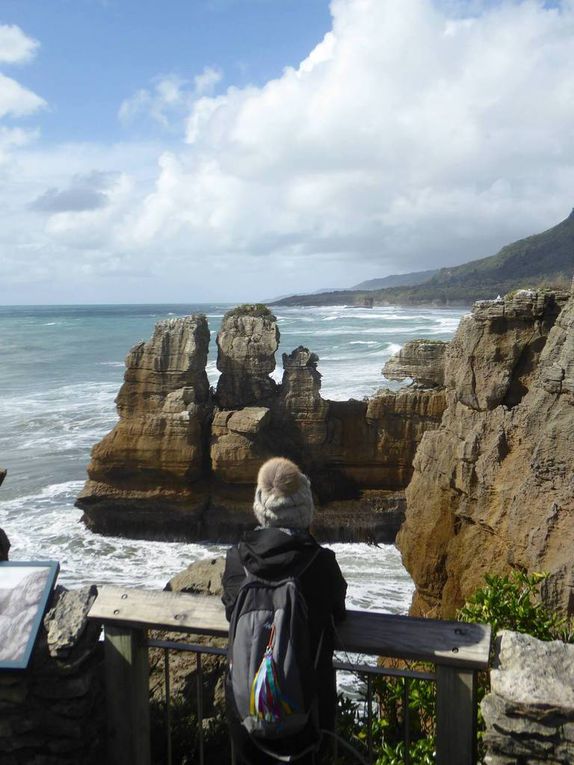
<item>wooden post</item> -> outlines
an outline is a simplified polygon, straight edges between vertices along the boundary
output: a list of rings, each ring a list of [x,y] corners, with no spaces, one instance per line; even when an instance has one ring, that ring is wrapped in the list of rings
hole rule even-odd
[[[476,692],[476,672],[445,665],[436,665],[437,685],[437,707],[436,711],[437,723],[436,745],[437,749],[436,765],[473,765],[476,761],[476,719],[477,715]]]
[[[108,760],[111,765],[150,765],[149,676],[148,651],[145,642],[145,630],[141,629],[112,625],[107,625],[105,629],[106,693],[108,728]]]

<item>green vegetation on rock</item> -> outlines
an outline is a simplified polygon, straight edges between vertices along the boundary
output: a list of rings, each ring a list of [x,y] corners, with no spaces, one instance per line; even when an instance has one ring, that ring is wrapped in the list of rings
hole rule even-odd
[[[232,316],[247,315],[275,320],[276,318],[266,304],[258,303],[256,304],[241,304],[227,311],[224,316],[224,320]]]

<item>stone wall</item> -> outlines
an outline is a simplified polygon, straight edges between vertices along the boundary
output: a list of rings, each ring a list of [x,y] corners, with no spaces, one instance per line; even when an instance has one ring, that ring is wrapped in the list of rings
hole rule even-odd
[[[495,668],[491,672],[491,693],[484,698],[481,706],[486,726],[484,741],[487,750],[483,765],[571,765],[574,761],[574,645],[567,645],[558,641],[543,642],[527,635],[502,630],[497,639]]]
[[[100,626],[87,624],[86,615],[95,596],[95,588],[87,587],[73,592],[57,585],[52,596],[50,606],[41,626],[28,668],[23,670],[0,671],[0,764],[5,765],[100,765],[105,762],[105,724],[103,644],[99,642]]]
[[[105,728],[102,644],[98,642],[99,627],[86,627],[85,614],[95,594],[89,587],[74,592],[57,587],[49,611],[44,620],[28,669],[24,671],[0,672],[0,762],[5,765],[98,765],[105,761]]]

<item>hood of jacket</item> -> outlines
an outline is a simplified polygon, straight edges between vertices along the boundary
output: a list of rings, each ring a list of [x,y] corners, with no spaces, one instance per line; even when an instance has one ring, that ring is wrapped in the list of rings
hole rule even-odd
[[[259,577],[273,579],[297,574],[298,569],[302,569],[315,553],[319,545],[308,531],[298,530],[294,531],[278,528],[261,528],[246,532],[238,547],[239,555],[242,565],[251,573]]]

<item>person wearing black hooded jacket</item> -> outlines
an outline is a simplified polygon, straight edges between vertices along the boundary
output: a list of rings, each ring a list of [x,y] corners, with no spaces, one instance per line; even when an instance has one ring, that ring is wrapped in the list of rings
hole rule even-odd
[[[318,713],[320,730],[334,731],[336,700],[336,688],[332,660],[334,636],[333,623],[345,619],[345,596],[347,587],[333,552],[320,546],[309,532],[314,510],[309,480],[299,470],[295,464],[282,458],[275,458],[265,463],[259,472],[254,505],[254,511],[260,527],[245,533],[241,542],[228,550],[223,578],[223,600],[227,618],[231,617],[238,594],[248,572],[265,580],[280,580],[290,576],[299,576],[301,591],[308,607],[311,656],[315,656],[319,650],[316,672],[318,692]],[[265,765],[279,761],[263,753],[253,742],[234,714],[232,705],[228,705],[228,716],[232,738],[242,762],[251,765]],[[310,728],[291,740],[285,742],[286,752],[300,751],[311,742],[314,731]],[[296,761],[302,765],[315,762],[312,754]]]

